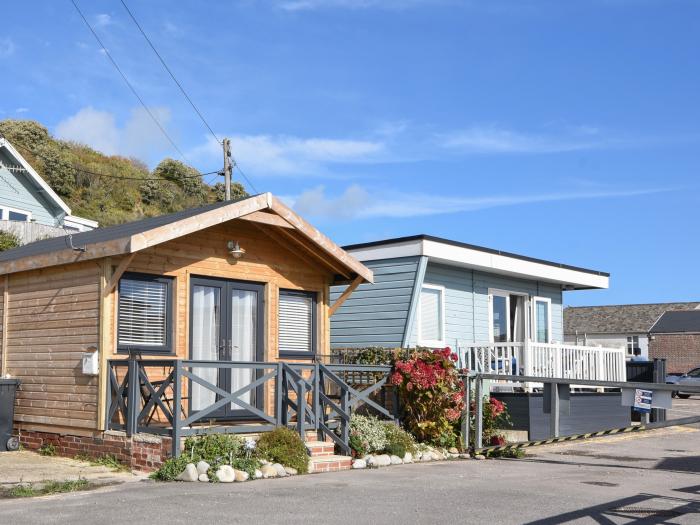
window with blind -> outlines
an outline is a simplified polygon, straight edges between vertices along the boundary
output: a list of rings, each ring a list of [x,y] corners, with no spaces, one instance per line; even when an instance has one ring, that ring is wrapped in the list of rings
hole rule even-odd
[[[442,346],[444,343],[444,287],[429,285],[424,285],[421,290],[420,294],[418,318],[418,344],[424,346]]]
[[[316,341],[315,331],[316,321],[316,293],[280,290],[278,313],[278,327],[279,355],[296,357],[311,356],[315,353]]]
[[[118,303],[118,352],[137,351],[143,353],[168,353],[172,351],[171,341],[172,321],[171,299],[172,279],[162,277],[139,274],[126,274],[119,280]]]

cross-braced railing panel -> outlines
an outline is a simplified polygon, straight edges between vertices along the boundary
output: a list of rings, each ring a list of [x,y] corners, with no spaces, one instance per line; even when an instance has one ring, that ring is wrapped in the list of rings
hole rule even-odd
[[[364,406],[381,417],[394,419],[398,409],[396,399],[393,403],[393,412],[383,405],[378,395],[388,383],[391,367],[379,365],[327,365],[319,363],[252,362],[174,360],[144,360],[131,359],[109,361],[109,401],[107,413],[107,425],[109,429],[126,431],[128,435],[141,432],[169,435],[173,438],[173,454],[178,456],[180,439],[185,436],[215,433],[263,432],[281,426],[293,427],[304,439],[308,431],[315,431],[320,439],[330,438],[343,452],[349,452],[349,426],[353,412]],[[221,374],[228,377],[235,371],[246,371],[249,382],[233,387],[234,381],[220,383]],[[237,417],[232,419],[227,407],[236,407]],[[196,386],[198,392],[196,402],[193,393]],[[358,377],[364,378],[359,384],[354,380]]]

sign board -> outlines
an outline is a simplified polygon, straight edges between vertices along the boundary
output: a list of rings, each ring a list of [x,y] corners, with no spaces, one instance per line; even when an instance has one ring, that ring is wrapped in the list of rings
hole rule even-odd
[[[650,413],[652,404],[653,392],[654,391],[642,389],[635,389],[633,408],[636,411],[642,413]]]
[[[623,388],[621,403],[624,406],[629,406],[637,411],[644,412],[649,412],[645,409],[657,408],[662,409],[670,409],[672,405],[671,391],[654,391],[645,389]],[[636,403],[639,396],[640,403]],[[641,406],[643,410],[639,410],[638,406]]]

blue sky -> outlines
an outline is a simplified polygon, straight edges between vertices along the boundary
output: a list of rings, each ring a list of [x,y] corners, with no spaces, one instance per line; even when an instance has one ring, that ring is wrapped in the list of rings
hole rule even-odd
[[[230,136],[237,161],[258,190],[278,193],[340,244],[425,233],[610,272],[610,290],[567,293],[565,302],[572,305],[691,300],[700,298],[698,225],[700,118],[700,2],[668,0],[503,1],[399,0],[284,0],[221,2],[126,0],[129,6],[219,136]],[[151,166],[164,156],[178,156],[155,128],[105,57],[68,0],[5,5],[0,33],[0,70],[7,73],[0,84],[0,117],[37,119],[60,137],[85,142],[104,152],[139,157]],[[143,98],[163,122],[190,163],[205,172],[220,168],[221,152],[161,66],[117,0],[77,2]]]

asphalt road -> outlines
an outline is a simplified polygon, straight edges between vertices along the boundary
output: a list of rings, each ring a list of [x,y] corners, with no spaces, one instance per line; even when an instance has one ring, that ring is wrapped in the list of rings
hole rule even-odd
[[[209,523],[326,523],[353,524],[376,523],[543,523],[700,523],[700,429],[683,427],[532,449],[532,455],[522,460],[473,460],[397,466],[378,470],[353,471],[235,484],[199,484],[138,482],[87,492],[25,500],[0,500],[0,524],[38,524]]]

